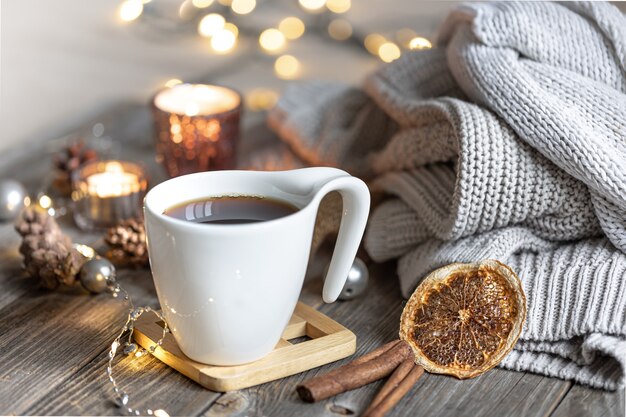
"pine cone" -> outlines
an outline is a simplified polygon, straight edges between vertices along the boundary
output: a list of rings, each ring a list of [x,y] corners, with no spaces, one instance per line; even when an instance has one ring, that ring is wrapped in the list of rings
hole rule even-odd
[[[148,264],[148,254],[147,250],[145,228],[142,220],[132,219],[122,222],[108,229],[104,238],[105,242],[110,248],[106,256],[115,264],[121,265],[144,266]]]
[[[55,289],[60,285],[72,285],[76,280],[76,276],[80,268],[82,259],[80,255],[72,246],[71,238],[63,233],[55,220],[46,213],[32,208],[26,208],[14,227],[23,238],[19,251],[24,256],[24,268],[29,275],[39,279],[43,287],[50,289]]]
[[[84,164],[88,162],[98,160],[97,154],[94,150],[87,148],[82,140],[77,140],[70,144],[65,148],[54,156],[53,162],[56,173],[55,177],[53,181],[53,185],[59,192],[65,196],[71,195],[71,179],[72,173]]]

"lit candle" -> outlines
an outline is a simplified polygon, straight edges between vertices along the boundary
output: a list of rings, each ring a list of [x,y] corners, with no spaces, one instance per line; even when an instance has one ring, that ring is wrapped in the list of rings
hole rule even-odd
[[[140,183],[138,175],[130,172],[125,172],[121,163],[116,161],[111,161],[104,164],[104,171],[87,177],[86,179],[89,194],[102,198],[111,197],[117,197],[132,194],[130,193],[139,191]]]
[[[153,99],[152,107],[155,124],[156,136],[157,160],[162,163],[171,177],[195,172],[220,169],[230,169],[235,168],[236,146],[239,135],[239,122],[242,102],[240,94],[229,88],[211,85],[191,84],[179,84],[161,90]]]
[[[110,227],[121,221],[141,216],[141,204],[147,188],[147,182],[144,171],[139,165],[128,162],[118,161],[100,161],[88,163],[75,173],[72,183],[73,187],[72,198],[74,202],[74,218],[77,225],[83,229],[88,230]]]

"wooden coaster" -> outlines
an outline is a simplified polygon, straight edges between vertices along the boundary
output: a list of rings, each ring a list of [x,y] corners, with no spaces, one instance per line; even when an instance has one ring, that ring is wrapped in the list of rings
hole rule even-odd
[[[161,347],[157,347],[153,355],[162,361],[208,389],[221,392],[241,389],[293,375],[349,356],[356,351],[356,336],[352,332],[318,311],[304,304],[299,302],[279,342],[273,351],[265,357],[253,363],[234,366],[216,366],[199,363],[187,358],[179,348],[171,333],[167,334]],[[134,338],[145,349],[155,345],[162,333],[163,323],[153,315],[144,315],[135,323]],[[293,344],[290,340],[305,337],[311,339]]]

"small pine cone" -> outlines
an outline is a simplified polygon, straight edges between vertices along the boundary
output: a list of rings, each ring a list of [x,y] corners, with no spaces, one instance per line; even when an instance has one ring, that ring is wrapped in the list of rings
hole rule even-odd
[[[146,237],[144,225],[142,220],[131,219],[122,222],[108,229],[104,238],[106,244],[109,246],[108,257],[114,264],[121,265],[144,266],[148,264],[148,255],[146,243]]]
[[[23,237],[30,235],[38,236],[53,233],[61,233],[60,228],[54,219],[45,212],[31,208],[23,210],[15,225],[16,231]]]
[[[24,267],[29,276],[38,278],[42,286],[49,289],[55,289],[61,285],[72,285],[76,280],[76,276],[80,268],[82,259],[80,255],[72,246],[71,238],[63,233],[55,220],[46,213],[26,208],[14,227],[23,237],[19,250],[24,258]]]
[[[53,180],[53,185],[62,195],[69,196],[71,192],[71,181],[72,173],[84,164],[88,162],[98,160],[98,155],[94,150],[87,148],[83,140],[77,140],[70,144],[54,156],[53,163],[56,173],[55,177]]]

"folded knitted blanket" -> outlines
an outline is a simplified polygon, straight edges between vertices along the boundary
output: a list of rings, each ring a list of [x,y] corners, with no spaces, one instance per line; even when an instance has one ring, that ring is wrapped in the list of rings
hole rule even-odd
[[[500,367],[530,371],[613,390],[623,385],[626,372],[626,131],[626,18],[615,8],[607,3],[499,3],[466,4],[453,11],[443,24],[438,49],[410,53],[368,77],[363,90],[321,82],[290,86],[269,116],[269,123],[296,154],[311,164],[335,165],[372,179],[372,190],[392,196],[373,211],[365,240],[366,248],[375,261],[399,258],[398,269],[403,295],[408,296],[427,273],[444,264],[490,258],[500,259],[515,270],[523,282],[528,302],[528,317],[518,344]]]

